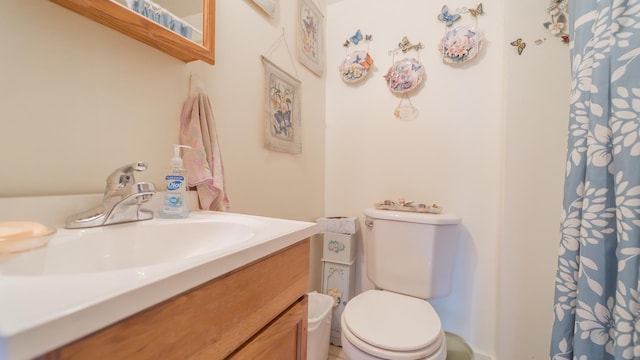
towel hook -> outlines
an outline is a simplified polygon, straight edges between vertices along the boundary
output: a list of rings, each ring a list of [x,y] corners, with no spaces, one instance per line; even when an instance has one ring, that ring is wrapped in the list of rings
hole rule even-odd
[[[195,74],[191,74],[189,80],[189,96],[192,96],[198,93],[203,92],[204,92],[204,82],[199,76]]]

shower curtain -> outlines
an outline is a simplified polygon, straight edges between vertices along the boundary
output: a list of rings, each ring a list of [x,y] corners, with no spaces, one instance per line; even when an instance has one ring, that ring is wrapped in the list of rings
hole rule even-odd
[[[561,242],[555,288],[554,321],[550,355],[552,360],[567,359],[587,360],[598,359],[640,359],[640,88],[640,0],[569,0],[570,20],[572,87],[563,215],[561,230]]]

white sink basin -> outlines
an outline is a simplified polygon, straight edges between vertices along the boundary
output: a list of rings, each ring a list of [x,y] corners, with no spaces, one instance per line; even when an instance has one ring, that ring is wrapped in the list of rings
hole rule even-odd
[[[189,258],[235,249],[250,239],[254,234],[251,228],[246,224],[211,219],[179,220],[157,220],[116,225],[78,230],[70,230],[60,229],[47,246],[27,253],[18,254],[0,262],[0,275],[27,276],[84,274],[150,266],[164,263],[182,261]]]

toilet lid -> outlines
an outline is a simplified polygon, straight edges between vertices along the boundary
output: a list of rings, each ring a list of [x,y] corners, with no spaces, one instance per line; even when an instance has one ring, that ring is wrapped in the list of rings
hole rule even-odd
[[[425,300],[413,297],[380,290],[369,290],[350,300],[344,310],[342,318],[349,330],[362,341],[379,348],[395,351],[414,351],[429,347],[440,339],[442,331],[440,319],[431,305]]]

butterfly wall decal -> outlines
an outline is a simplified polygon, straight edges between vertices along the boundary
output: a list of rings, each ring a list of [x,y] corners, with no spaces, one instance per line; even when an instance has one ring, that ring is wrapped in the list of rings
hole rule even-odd
[[[373,60],[369,54],[368,52],[364,57],[365,58],[360,57],[360,54],[356,54],[356,58],[351,62],[354,64],[358,64],[362,65],[365,69],[369,70],[369,67],[373,64]]]
[[[484,14],[483,5],[482,3],[479,3],[475,9],[471,8],[472,9],[468,9],[472,16],[477,17],[478,15],[482,15]]]
[[[365,58],[364,60],[359,62],[359,64],[365,68],[367,70],[369,70],[371,65],[373,64],[373,61],[370,55],[367,53]]]
[[[362,80],[366,77],[374,62],[371,56],[367,51],[361,50],[356,50],[346,55],[347,56],[339,67],[342,79],[343,80],[348,83],[356,82]]]
[[[411,44],[407,36],[405,36],[398,45],[400,49],[404,53],[405,53],[411,50],[419,50],[423,48],[423,44],[419,43],[415,45]]]
[[[510,45],[516,47],[517,49],[518,55],[521,55],[523,52],[526,46],[526,43],[520,38],[519,38],[514,41],[511,42]]]
[[[360,30],[358,29],[356,33],[349,39],[353,44],[357,45],[363,38],[363,36]]]
[[[450,26],[456,21],[460,19],[461,15],[457,14],[449,13],[449,9],[447,5],[444,5],[441,10],[441,12],[438,16],[438,20],[442,21],[446,23],[446,26]]]
[[[399,44],[399,48],[404,52],[406,52],[410,50],[413,46],[408,39],[409,38],[405,36],[401,41]]]
[[[372,39],[372,35],[366,34],[362,34],[361,30],[359,29],[358,29],[355,34],[346,40],[343,44],[344,47],[349,47],[352,43],[353,45],[357,45],[362,41],[371,41]]]

